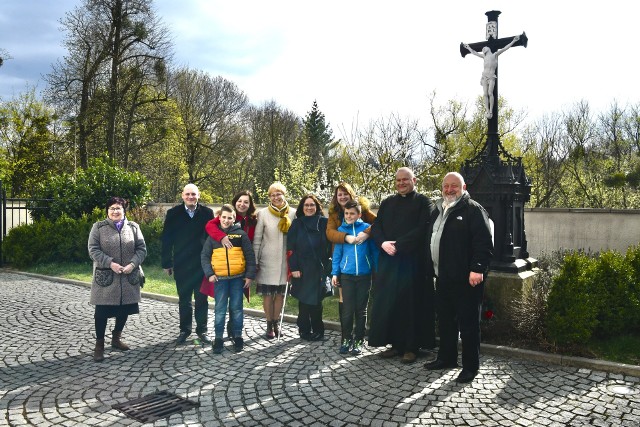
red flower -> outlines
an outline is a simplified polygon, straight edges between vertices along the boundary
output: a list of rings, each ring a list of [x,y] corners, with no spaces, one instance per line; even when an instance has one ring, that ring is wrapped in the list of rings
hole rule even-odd
[[[486,310],[484,313],[484,318],[488,320],[492,319],[494,316],[494,312],[491,310]]]

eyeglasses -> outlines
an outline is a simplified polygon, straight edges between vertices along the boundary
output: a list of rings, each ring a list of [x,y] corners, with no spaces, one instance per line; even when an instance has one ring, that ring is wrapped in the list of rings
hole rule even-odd
[[[269,195],[269,198],[273,198],[282,197],[285,195],[282,193],[273,193]]]
[[[108,210],[112,212],[118,211],[122,211],[124,209],[120,207],[113,207],[108,209]]]

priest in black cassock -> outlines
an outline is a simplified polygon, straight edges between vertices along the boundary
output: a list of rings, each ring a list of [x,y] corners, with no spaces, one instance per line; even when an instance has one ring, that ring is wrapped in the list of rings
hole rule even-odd
[[[372,227],[371,236],[380,250],[377,275],[375,279],[371,315],[371,323],[368,344],[373,347],[392,345],[380,354],[384,359],[402,355],[402,363],[411,363],[415,362],[419,348],[435,348],[434,307],[434,288],[430,280],[431,286],[427,286],[426,269],[424,261],[426,246],[426,237],[431,213],[435,206],[430,199],[415,190],[416,179],[412,169],[402,167],[396,173],[395,186],[398,193],[383,200],[378,211],[378,216]]]

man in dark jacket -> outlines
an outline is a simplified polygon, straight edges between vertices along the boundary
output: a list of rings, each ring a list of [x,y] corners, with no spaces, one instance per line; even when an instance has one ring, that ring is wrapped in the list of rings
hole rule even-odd
[[[166,273],[170,275],[174,273],[179,300],[180,333],[175,343],[183,344],[192,331],[192,298],[195,298],[195,307],[196,333],[204,343],[212,343],[207,334],[208,305],[207,296],[199,291],[203,276],[203,272],[200,262],[200,254],[206,237],[205,228],[206,223],[214,217],[212,210],[205,206],[198,204],[199,190],[194,184],[189,184],[184,187],[182,194],[183,203],[168,210],[165,219],[162,237],[162,267]]]
[[[493,246],[490,223],[487,213],[481,205],[471,199],[467,191],[464,179],[459,173],[450,172],[443,178],[442,191],[443,199],[436,202],[437,210],[433,213],[430,228],[427,263],[431,274],[436,278],[436,307],[438,318],[440,343],[437,359],[424,365],[429,370],[449,369],[457,367],[457,340],[459,332],[462,342],[462,370],[455,381],[461,383],[471,382],[477,374],[479,367],[480,333],[480,316],[484,285],[493,251]]]

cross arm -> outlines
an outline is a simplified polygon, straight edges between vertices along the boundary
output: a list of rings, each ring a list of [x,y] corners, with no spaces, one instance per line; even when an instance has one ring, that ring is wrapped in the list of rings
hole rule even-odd
[[[504,47],[510,43],[513,39],[513,37],[509,37],[497,39],[493,39],[493,36],[488,40],[483,42],[471,43],[469,45],[474,51],[479,52],[485,47],[490,46],[492,53]],[[511,46],[522,46],[526,48],[527,46],[528,39],[525,32],[520,35],[520,39],[515,43]],[[460,43],[460,53],[463,58],[471,52],[465,48],[464,43]]]

